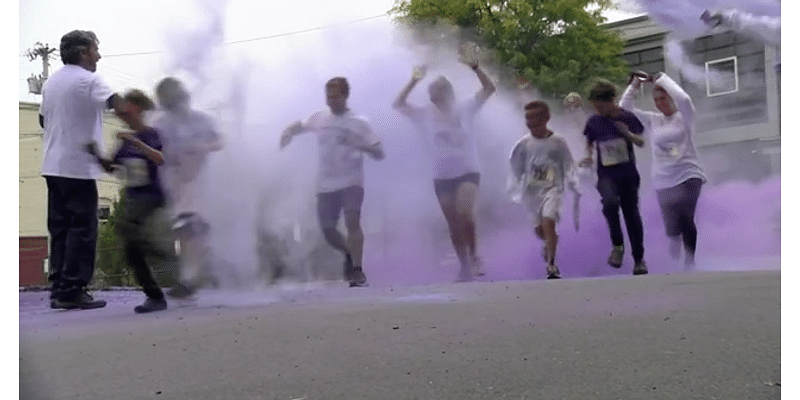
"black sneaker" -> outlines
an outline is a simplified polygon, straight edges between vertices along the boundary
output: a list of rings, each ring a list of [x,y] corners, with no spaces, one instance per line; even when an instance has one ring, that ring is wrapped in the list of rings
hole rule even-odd
[[[147,313],[164,310],[167,308],[167,303],[164,298],[158,299],[148,297],[142,305],[139,305],[134,308],[135,313]]]
[[[57,297],[51,303],[51,308],[62,309],[90,309],[103,308],[107,304],[105,300],[95,300],[87,291],[83,290],[76,295]]]
[[[191,296],[195,293],[196,289],[191,286],[181,283],[179,283],[165,293],[167,296],[178,299],[183,299],[187,298]]]
[[[349,279],[349,287],[363,287],[368,286],[366,276],[361,268],[354,268]]]

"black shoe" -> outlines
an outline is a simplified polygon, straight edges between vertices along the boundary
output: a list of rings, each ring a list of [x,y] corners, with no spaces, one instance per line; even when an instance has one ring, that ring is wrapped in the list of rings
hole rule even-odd
[[[178,299],[183,299],[187,298],[191,296],[195,293],[196,289],[193,287],[183,283],[179,283],[165,293],[167,296]]]
[[[368,286],[366,276],[361,268],[353,268],[349,281],[349,287],[363,287]]]
[[[147,313],[157,311],[165,310],[167,307],[167,303],[164,298],[158,299],[148,297],[142,305],[139,305],[134,308],[135,313]]]
[[[51,301],[51,308],[62,309],[91,309],[102,308],[106,306],[106,300],[95,300],[87,291],[83,290],[76,295],[68,296],[60,296]]]

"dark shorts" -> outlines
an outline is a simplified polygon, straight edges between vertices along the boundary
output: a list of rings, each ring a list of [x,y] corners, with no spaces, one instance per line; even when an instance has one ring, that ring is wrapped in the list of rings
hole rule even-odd
[[[659,204],[661,208],[666,230],[667,236],[677,236],[683,233],[681,228],[685,222],[693,221],[697,204],[703,183],[702,179],[696,178],[691,178],[676,186],[656,191]]]
[[[344,213],[360,212],[364,196],[364,189],[359,186],[352,186],[332,192],[317,193],[317,209],[319,221],[322,228],[335,228],[339,219],[340,214],[344,209]]]
[[[462,183],[467,182],[471,182],[478,186],[480,178],[480,174],[476,172],[471,172],[456,178],[448,179],[434,179],[434,187],[437,197],[447,194],[454,194]]]

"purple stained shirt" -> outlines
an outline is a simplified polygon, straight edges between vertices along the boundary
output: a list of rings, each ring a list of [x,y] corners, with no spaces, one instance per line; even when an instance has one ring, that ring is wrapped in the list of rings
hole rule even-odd
[[[125,187],[126,195],[129,199],[141,196],[156,196],[163,200],[164,196],[160,183],[158,172],[158,166],[146,157],[144,153],[131,143],[127,141],[123,141],[121,146],[113,158],[113,163],[118,164],[121,168],[121,178]],[[162,151],[162,144],[158,132],[152,128],[148,127],[135,133],[135,137],[154,149]]]
[[[597,151],[597,166],[598,176],[609,176],[613,177],[639,175],[635,162],[635,156],[632,142],[624,137],[614,124],[618,121],[625,123],[633,134],[640,134],[644,131],[644,127],[638,118],[630,111],[620,109],[620,113],[615,117],[605,117],[598,114],[592,115],[588,120],[584,130],[584,134],[589,142],[593,143]]]

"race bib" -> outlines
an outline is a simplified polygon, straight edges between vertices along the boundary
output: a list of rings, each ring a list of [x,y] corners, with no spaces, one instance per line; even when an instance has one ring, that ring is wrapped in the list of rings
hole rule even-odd
[[[146,160],[141,158],[126,158],[123,162],[122,175],[121,179],[125,187],[139,187],[148,185],[150,183],[148,166]]]
[[[616,138],[608,141],[598,142],[598,148],[600,155],[600,159],[603,166],[611,166],[625,163],[630,161],[630,157],[628,152],[628,148],[626,140],[622,138]]]
[[[535,187],[550,186],[554,183],[555,179],[555,174],[552,166],[532,166],[531,170],[528,177],[528,187]]]

